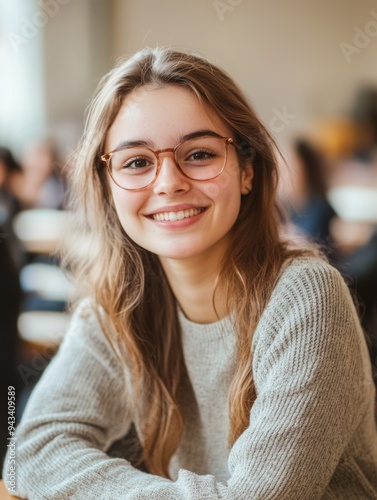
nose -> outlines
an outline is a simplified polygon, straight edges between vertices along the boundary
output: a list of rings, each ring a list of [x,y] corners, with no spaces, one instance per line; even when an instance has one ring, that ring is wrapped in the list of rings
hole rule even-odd
[[[153,185],[154,192],[157,194],[173,195],[186,192],[190,189],[190,181],[180,171],[175,163],[174,156],[171,152],[165,152],[159,155],[159,166],[160,166],[158,175]]]

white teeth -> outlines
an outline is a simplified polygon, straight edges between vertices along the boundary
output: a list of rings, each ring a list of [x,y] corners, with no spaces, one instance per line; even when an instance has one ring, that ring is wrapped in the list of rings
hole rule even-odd
[[[203,211],[202,207],[199,209],[195,209],[191,208],[193,209],[180,210],[182,211],[174,212],[167,212],[155,214],[152,215],[153,219],[157,221],[172,221],[183,220],[184,218],[188,218],[197,215]]]

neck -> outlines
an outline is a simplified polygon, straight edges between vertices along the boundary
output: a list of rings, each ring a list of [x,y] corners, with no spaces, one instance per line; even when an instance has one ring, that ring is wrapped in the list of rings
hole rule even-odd
[[[213,300],[216,283],[221,266],[222,254],[216,256],[212,255],[207,257],[202,255],[188,259],[179,260],[160,257],[160,261],[173,292],[181,308],[188,319],[197,323],[212,323],[226,316],[227,312],[224,293],[218,288],[216,290],[215,300]]]

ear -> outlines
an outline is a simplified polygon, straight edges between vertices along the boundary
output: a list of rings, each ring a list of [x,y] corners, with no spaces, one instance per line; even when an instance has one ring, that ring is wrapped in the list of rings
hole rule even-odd
[[[254,170],[251,162],[245,165],[242,170],[241,175],[241,194],[243,195],[247,195],[252,189],[252,182],[254,174]]]

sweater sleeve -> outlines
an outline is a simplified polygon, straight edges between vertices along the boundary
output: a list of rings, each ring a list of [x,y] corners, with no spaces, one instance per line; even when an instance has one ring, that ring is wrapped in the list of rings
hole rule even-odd
[[[288,268],[275,289],[272,299],[262,317],[254,338],[254,378],[257,390],[257,397],[250,414],[250,425],[234,445],[230,455],[230,468],[232,475],[228,487],[237,491],[251,488],[249,498],[289,500],[313,500],[322,498],[342,457],[365,413],[371,406],[374,391],[367,348],[354,306],[346,285],[337,271],[325,263],[306,264],[304,260]],[[349,498],[361,497],[349,490]],[[251,478],[246,487],[245,477]]]
[[[124,498],[129,484],[135,484],[136,471],[126,460],[112,457],[105,453],[112,444],[126,435],[132,419],[127,377],[108,341],[102,332],[96,316],[87,300],[74,313],[70,327],[57,354],[46,369],[41,379],[33,391],[16,432],[16,461],[15,465],[16,489],[12,493],[29,500],[56,499],[88,499],[93,498],[105,499]],[[4,463],[3,478],[7,477],[7,456]],[[145,474],[147,484],[149,476]]]
[[[362,360],[366,350],[346,286],[335,270],[324,265],[285,272],[257,328],[253,347],[254,375],[257,391],[257,398],[250,415],[250,425],[234,444],[229,457],[230,478],[227,484],[218,482],[213,475],[200,475],[182,469],[175,482],[138,471],[125,460],[108,456],[105,451],[113,441],[124,435],[132,418],[127,409],[130,405],[119,363],[104,339],[97,332],[99,326],[85,320],[82,312],[71,327],[81,333],[68,335],[59,353],[47,369],[28,406],[17,433],[17,494],[29,499],[120,499],[207,500],[262,499],[275,498],[291,500],[319,499],[327,486],[350,437],[358,425],[363,408],[362,398],[370,378]]]

